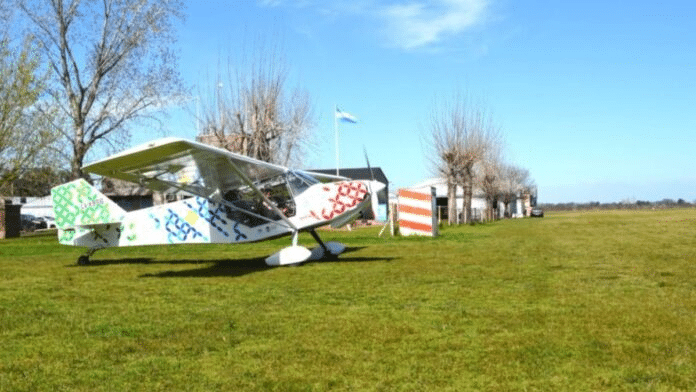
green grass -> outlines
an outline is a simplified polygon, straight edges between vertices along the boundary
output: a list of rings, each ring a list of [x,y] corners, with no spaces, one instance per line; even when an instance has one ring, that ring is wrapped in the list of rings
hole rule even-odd
[[[178,246],[110,249],[95,253],[92,266],[74,266],[81,249],[59,246],[53,236],[0,240],[0,391],[240,390],[269,391],[377,390],[381,391],[548,390],[587,391],[592,390],[663,391],[696,389],[696,210],[622,211],[549,214],[546,218],[502,221],[490,224],[444,229],[440,238],[377,238],[377,228],[343,232],[321,232],[324,239],[343,241],[349,248],[339,261],[311,263],[300,267],[266,268],[262,258],[289,244],[289,239],[239,246]],[[311,237],[303,235],[300,242],[311,245]]]

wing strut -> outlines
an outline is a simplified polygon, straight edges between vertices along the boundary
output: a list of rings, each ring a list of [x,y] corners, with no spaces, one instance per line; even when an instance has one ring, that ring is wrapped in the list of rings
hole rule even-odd
[[[230,161],[230,167],[246,185],[250,187],[255,193],[263,199],[267,206],[271,208],[286,224],[286,226],[296,232],[300,231],[271,200],[266,197],[242,171],[238,169],[234,162]],[[156,178],[157,177],[143,178],[144,181],[157,181],[173,188],[199,196],[209,200],[211,199],[210,195],[203,195],[196,192],[192,192],[193,189],[183,187],[173,182],[168,181]],[[227,206],[262,219],[269,222],[278,224],[277,222],[262,216],[253,213],[249,211],[242,210],[221,198],[218,200],[213,200]]]
[[[265,196],[241,170],[239,170],[235,163],[230,160],[231,167],[243,182],[252,189],[253,189],[256,194],[260,196],[269,207],[291,228],[297,233],[299,230],[272,201]]]
[[[284,223],[288,223],[289,225],[280,224],[280,223],[269,218],[238,207],[228,201],[221,198],[213,198],[209,195],[201,193],[194,189],[182,187],[176,183],[160,179],[143,177],[140,181],[157,181],[168,186],[191,194],[196,196],[222,204],[232,209],[257,218],[267,222],[287,227],[288,228],[297,231],[296,227],[284,219]],[[273,206],[273,204],[266,201],[267,205]],[[219,193],[219,189],[213,193]],[[281,214],[281,219],[285,216]],[[253,186],[252,189],[256,189]]]

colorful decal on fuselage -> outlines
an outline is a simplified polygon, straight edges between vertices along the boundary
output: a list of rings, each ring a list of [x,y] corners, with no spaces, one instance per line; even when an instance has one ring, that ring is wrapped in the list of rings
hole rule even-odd
[[[53,188],[51,192],[56,224],[58,228],[81,226],[117,222],[123,219],[125,212],[113,202],[90,185],[85,180],[81,179]]]
[[[224,213],[224,206],[220,204],[215,210],[208,208],[209,204],[207,200],[196,196],[195,201],[195,206],[187,201],[183,202],[200,217],[205,220],[216,230],[225,237],[229,237],[229,232],[225,228],[228,224],[227,220],[222,217],[222,213]]]
[[[54,188],[52,192],[60,242],[64,244],[97,248],[120,246],[192,243],[233,243],[257,241],[291,233],[293,229],[279,217],[264,221],[257,217],[252,219],[244,210],[235,210],[222,203],[217,203],[201,197],[196,197],[126,213],[117,205],[83,180],[79,180]],[[366,184],[358,181],[314,185],[296,197],[297,213],[288,220],[300,230],[327,224],[346,214],[355,211],[368,195]]]
[[[354,181],[350,182],[345,182],[323,185],[322,188],[324,195],[320,198],[321,202],[318,207],[314,208],[308,212],[318,220],[331,220],[338,216],[355,207],[364,200],[368,193],[366,185],[359,181]]]

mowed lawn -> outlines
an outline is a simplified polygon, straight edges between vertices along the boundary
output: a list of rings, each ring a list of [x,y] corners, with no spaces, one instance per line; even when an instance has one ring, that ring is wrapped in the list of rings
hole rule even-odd
[[[266,268],[262,258],[289,244],[289,238],[241,246],[169,246],[104,250],[93,255],[94,265],[79,267],[74,264],[81,249],[59,246],[53,236],[0,240],[0,391],[109,391],[136,390],[321,391],[326,390],[433,391],[498,390],[505,391],[696,390],[696,209],[660,211],[620,211],[547,214],[544,219],[522,219],[445,229],[438,239],[377,237],[378,228],[341,232],[322,231],[324,239],[344,241],[349,249],[338,261],[310,263],[299,267]],[[300,241],[310,246],[312,237],[303,235]]]

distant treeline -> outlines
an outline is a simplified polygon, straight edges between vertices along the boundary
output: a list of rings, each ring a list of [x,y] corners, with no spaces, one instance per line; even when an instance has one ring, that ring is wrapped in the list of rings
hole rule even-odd
[[[596,209],[645,209],[668,208],[681,208],[696,207],[696,201],[690,202],[680,198],[676,200],[672,199],[664,199],[660,201],[654,201],[628,200],[619,202],[607,203],[594,202],[578,203],[573,202],[565,203],[541,203],[537,206],[547,211],[585,210]]]

